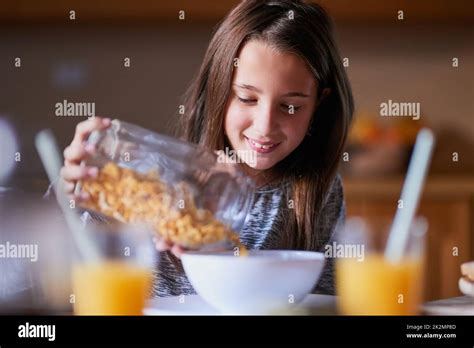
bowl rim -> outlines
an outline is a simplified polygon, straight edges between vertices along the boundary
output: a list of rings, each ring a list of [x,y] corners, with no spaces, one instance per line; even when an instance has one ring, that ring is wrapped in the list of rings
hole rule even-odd
[[[240,261],[238,262],[257,262],[261,263],[290,262],[304,262],[325,261],[325,256],[323,252],[300,250],[267,249],[260,249],[258,250],[249,250],[249,254],[262,254],[264,255],[245,256],[241,257],[233,255],[233,251],[216,251],[212,252],[208,251],[207,252],[197,251],[185,251],[181,256],[182,261],[194,259],[205,260],[219,259],[219,262],[231,262],[238,257]],[[290,256],[284,257],[282,254],[287,254]]]

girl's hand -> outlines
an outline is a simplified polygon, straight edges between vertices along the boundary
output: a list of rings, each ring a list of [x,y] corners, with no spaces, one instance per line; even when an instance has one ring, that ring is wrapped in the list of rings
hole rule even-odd
[[[96,130],[100,130],[108,128],[111,124],[111,120],[107,118],[95,117],[94,118],[81,122],[77,124],[74,137],[71,143],[64,151],[65,162],[60,172],[61,182],[64,191],[70,198],[71,196],[75,199],[84,200],[88,200],[88,195],[84,193],[77,197],[74,196],[74,191],[77,181],[87,178],[95,178],[98,174],[98,168],[82,166],[79,164],[89,155],[94,154],[95,148],[91,145],[85,145],[85,142],[90,133]]]
[[[161,238],[154,236],[153,241],[157,250],[161,252],[165,251],[169,251],[174,255],[179,258],[181,258],[182,253],[186,250],[180,246],[176,244],[171,243]]]

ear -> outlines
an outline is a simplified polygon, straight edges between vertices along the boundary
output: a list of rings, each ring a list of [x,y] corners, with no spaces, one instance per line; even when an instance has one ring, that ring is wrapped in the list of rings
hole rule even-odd
[[[331,91],[331,89],[329,88],[324,88],[321,94],[321,99],[320,97],[319,103],[323,101],[326,97],[330,95]]]
[[[324,99],[325,99],[330,95],[331,91],[331,89],[329,88],[325,88],[320,92],[320,96],[316,103],[316,104],[315,108],[317,109]]]

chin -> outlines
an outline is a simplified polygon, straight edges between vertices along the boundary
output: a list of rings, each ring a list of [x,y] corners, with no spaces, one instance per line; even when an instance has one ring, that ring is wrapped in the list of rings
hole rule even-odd
[[[252,164],[248,163],[247,165],[251,168],[257,170],[266,170],[270,169],[275,166],[277,162],[271,161],[266,161],[258,160],[257,158],[257,162],[256,164]]]

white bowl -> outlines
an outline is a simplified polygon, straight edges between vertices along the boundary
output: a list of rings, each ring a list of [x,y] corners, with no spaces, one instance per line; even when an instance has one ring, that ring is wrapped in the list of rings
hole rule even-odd
[[[242,257],[234,256],[232,252],[211,253],[187,252],[182,255],[182,262],[186,273],[193,287],[200,296],[213,307],[225,314],[266,314],[273,313],[293,307],[305,297],[314,287],[322,271],[325,261],[323,253],[304,251],[278,250],[251,250],[248,256]]]

